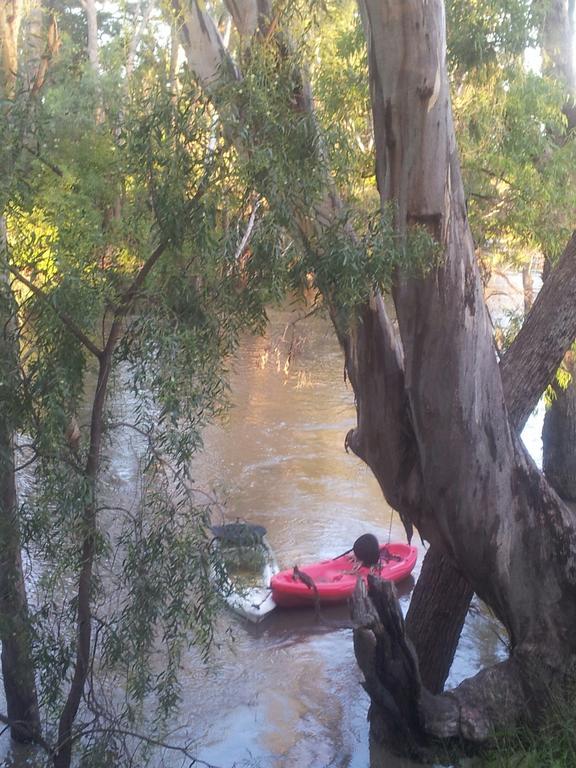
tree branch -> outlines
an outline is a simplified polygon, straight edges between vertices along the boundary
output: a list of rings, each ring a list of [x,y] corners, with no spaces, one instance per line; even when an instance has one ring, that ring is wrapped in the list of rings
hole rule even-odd
[[[576,230],[566,246],[556,266],[547,278],[521,328],[510,347],[501,360],[500,369],[510,422],[519,433],[522,429],[529,415],[533,411],[544,391],[553,378],[564,356],[576,337]]]
[[[203,760],[192,754],[187,747],[175,745],[165,741],[148,736],[138,732],[122,728],[118,728],[113,724],[108,727],[95,727],[83,731],[78,737],[99,733],[112,733],[127,737],[134,738],[149,745],[180,753],[187,759],[191,761],[190,766],[198,765],[207,768],[221,768],[221,767]]]
[[[261,200],[257,200],[253,206],[244,234],[236,250],[234,257],[234,261],[237,262],[241,257],[251,238],[253,231],[258,210],[261,204]]]
[[[142,266],[136,275],[132,283],[122,295],[115,311],[115,318],[125,316],[130,310],[134,301],[137,297],[139,291],[147,277],[159,259],[165,251],[167,243],[162,240],[156,247]]]
[[[135,65],[137,50],[155,3],[155,0],[149,0],[145,7],[141,17],[138,22],[135,30],[130,42],[126,65],[126,80],[129,81],[132,75]],[[140,5],[137,10],[140,11]]]
[[[40,155],[38,151],[29,146],[30,145],[25,144],[23,148],[37,159],[54,173],[61,178],[63,178],[64,174],[62,170],[57,166]]]
[[[57,316],[71,333],[80,341],[82,345],[96,357],[100,359],[102,352],[75,323],[68,315],[57,308],[52,301],[49,295],[25,277],[17,268],[8,263],[8,269],[13,276],[43,302],[52,309]]]

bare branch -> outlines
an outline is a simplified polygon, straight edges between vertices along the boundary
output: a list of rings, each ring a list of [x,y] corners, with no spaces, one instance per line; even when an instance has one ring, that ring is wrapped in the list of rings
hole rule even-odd
[[[119,728],[112,724],[110,727],[96,727],[82,732],[79,736],[82,736],[99,733],[108,733],[113,732],[114,734],[137,739],[149,745],[172,751],[179,753],[191,761],[191,765],[205,766],[203,768],[221,768],[221,767],[203,760],[192,754],[186,746],[181,746],[148,736],[138,732],[127,729]]]
[[[238,261],[241,257],[251,238],[254,228],[257,213],[262,201],[258,198],[252,209],[246,229],[234,256],[234,261]]]
[[[119,315],[123,316],[130,310],[135,299],[145,280],[163,253],[167,244],[163,240],[154,250],[141,267],[129,288],[123,293],[119,304],[115,313],[115,320]]]
[[[31,154],[52,171],[58,176],[62,178],[64,175],[63,171],[57,166],[51,162],[40,155],[38,151],[26,144],[23,148]]]

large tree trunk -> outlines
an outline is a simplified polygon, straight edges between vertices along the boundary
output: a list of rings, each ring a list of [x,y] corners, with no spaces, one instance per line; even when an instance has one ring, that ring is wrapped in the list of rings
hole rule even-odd
[[[16,80],[18,68],[18,44],[20,27],[22,20],[24,4],[21,0],[1,0],[0,5],[0,83],[1,89],[4,94],[12,93]]]
[[[14,438],[16,421],[15,414],[18,379],[18,339],[15,306],[8,277],[7,260],[8,248],[6,222],[1,200],[0,205],[0,378],[2,385],[0,389],[0,630],[2,674],[11,736],[16,741],[25,742],[34,740],[40,733],[40,720],[31,643],[31,638],[26,591],[22,566],[18,500],[15,475]],[[18,50],[20,29],[23,17],[23,4],[17,0],[0,3],[0,98],[13,99],[18,73]],[[4,107],[0,104],[0,118]]]
[[[576,232],[570,239],[554,270],[550,272],[519,333],[501,360],[500,370],[510,426],[519,434],[560,364],[576,333]],[[412,641],[421,660],[420,669],[423,682],[430,691],[437,693],[441,691],[448,675],[473,593],[466,579],[453,561],[432,547],[426,555],[420,576],[415,587],[406,619],[407,632]],[[562,494],[551,478],[552,485]]]
[[[6,220],[0,215],[0,367],[3,385],[0,395],[0,639],[2,646],[1,658],[2,672],[11,735],[14,740],[24,742],[33,740],[40,732],[40,720],[31,650],[31,640],[26,593],[22,566],[18,502],[15,478],[15,468],[13,438],[15,420],[17,369],[17,342],[15,310],[5,269],[6,249]]]
[[[547,75],[563,85],[567,90],[567,96],[563,110],[566,116],[567,122],[564,141],[576,125],[576,63],[574,59],[574,37],[576,33],[575,5],[573,0],[540,0],[543,13],[542,38],[543,68]]]
[[[542,478],[510,426],[469,228],[455,144],[445,64],[444,8],[440,0],[402,2],[367,0],[362,4],[367,23],[371,88],[376,137],[378,183],[383,204],[395,207],[397,231],[404,236],[415,224],[426,228],[442,250],[441,264],[419,279],[398,274],[394,295],[404,353],[406,395],[417,447],[425,502],[417,523],[424,535],[448,553],[480,597],[488,603],[508,630],[512,651],[509,661],[462,684],[456,691],[433,702],[439,717],[417,725],[429,733],[479,740],[487,738],[493,728],[516,720],[522,713],[535,714],[543,690],[556,683],[570,670],[576,649],[574,612],[569,607],[576,596],[576,534],[572,515]],[[375,658],[360,652],[359,661],[369,675],[377,675],[378,685],[398,704],[399,690],[393,663],[377,650]],[[359,621],[358,638],[371,631],[378,650],[379,636],[397,639],[398,627],[385,618],[389,596],[374,588],[382,627]],[[383,695],[373,696],[371,722],[381,724]],[[413,703],[424,705],[425,693],[413,673]],[[450,703],[448,715],[441,707]]]
[[[573,376],[565,388],[553,384],[555,397],[549,405],[546,413],[543,432],[543,463],[547,478],[562,497],[569,500],[576,500],[576,444],[573,439],[576,432],[576,383]],[[567,122],[564,132],[555,137],[560,145],[570,139],[576,125],[576,74],[574,58],[574,0],[553,0],[547,4],[543,29],[543,48],[544,68],[547,75],[554,78],[565,88],[567,95],[564,107]],[[572,375],[575,369],[573,356],[570,352],[564,360],[564,368]]]
[[[424,525],[423,516],[430,512],[431,502],[423,493],[419,446],[413,428],[401,350],[380,298],[376,296],[363,308],[360,319],[352,329],[342,329],[337,307],[332,308],[335,324],[346,353],[346,364],[355,391],[358,407],[358,427],[347,436],[347,444],[371,466],[389,502],[399,510],[409,529],[413,522]],[[239,77],[238,70],[230,60],[209,17],[193,2],[191,9],[174,2],[182,28],[182,40],[191,68],[218,105],[218,88],[223,78]],[[316,210],[312,221],[303,222],[301,212],[294,214],[295,229],[312,229],[321,234],[323,228],[335,227],[343,206],[328,183],[325,203]],[[245,35],[254,29],[259,16],[250,12],[250,3],[229,3],[239,26]],[[424,532],[436,540],[440,548],[452,565],[450,579],[459,568],[453,547],[447,545],[440,535],[435,536],[435,528],[431,526]],[[542,389],[535,393],[533,376],[519,371],[514,383],[524,383],[524,396],[539,399]],[[232,127],[228,134],[242,152],[242,133]],[[490,343],[483,356],[496,362]],[[462,591],[466,604],[470,593],[465,581]],[[230,114],[230,93],[222,115]],[[530,346],[531,334],[525,334],[523,345]],[[241,122],[241,114],[237,110],[234,115],[236,123]],[[264,13],[264,19],[272,17],[269,11]],[[434,225],[434,220],[427,220],[426,225]],[[479,297],[478,306],[483,306]]]
[[[449,674],[469,607],[474,593],[468,581],[450,558],[443,554],[439,548],[431,547],[425,556],[416,587],[413,591],[406,619],[407,633],[420,660],[420,672],[423,685],[433,694],[441,693]]]

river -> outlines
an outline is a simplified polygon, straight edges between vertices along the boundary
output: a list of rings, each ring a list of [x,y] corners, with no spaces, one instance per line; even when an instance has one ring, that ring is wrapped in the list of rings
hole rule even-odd
[[[370,530],[381,540],[406,540],[402,524],[385,502],[372,474],[357,458],[343,450],[344,436],[355,423],[353,393],[344,380],[342,356],[327,320],[318,317],[291,327],[292,313],[274,313],[267,337],[247,340],[231,375],[234,403],[227,425],[209,430],[197,477],[203,486],[226,491],[230,519],[236,516],[265,526],[281,567],[289,567],[340,553],[350,547],[356,537]],[[277,611],[256,628],[233,619],[235,642],[219,659],[220,669],[207,677],[192,675],[186,686],[186,698],[192,729],[199,729],[197,754],[204,760],[228,768],[245,764],[273,768],[308,766],[312,768],[365,768],[369,765],[367,712],[368,702],[354,658],[351,628],[346,608],[324,612],[328,626],[316,620],[313,611]],[[504,647],[493,622],[476,603],[465,627],[449,682],[454,684],[504,655]],[[412,579],[400,586],[401,603],[406,610],[413,584]],[[425,548],[415,536],[420,555],[416,577]],[[287,365],[291,345],[297,351]]]
[[[353,394],[344,377],[342,357],[327,319],[318,315],[292,325],[302,309],[274,311],[266,338],[246,338],[230,372],[233,403],[226,423],[209,427],[205,437],[205,450],[192,467],[197,485],[222,499],[229,519],[240,518],[264,525],[281,568],[335,555],[349,548],[357,536],[371,530],[381,541],[406,539],[400,520],[385,503],[375,481],[363,463],[343,449],[344,437],[355,422]],[[192,652],[183,660],[183,702],[172,741],[193,739],[192,751],[198,758],[220,768],[365,768],[369,765],[367,712],[368,701],[354,657],[347,608],[324,609],[322,620],[317,620],[313,611],[276,611],[255,627],[226,612],[218,620],[217,643],[208,666],[203,666]],[[452,685],[505,655],[505,649],[494,622],[480,604],[474,603],[464,630],[448,684]],[[132,453],[120,444],[111,457],[110,485],[121,496],[130,497],[137,481],[137,444]],[[398,588],[403,609],[407,608],[414,579],[410,579]],[[155,765],[189,765],[167,753],[158,755]],[[538,423],[532,422],[527,430],[537,455]],[[8,752],[4,765],[23,765]],[[415,578],[425,550],[416,534],[420,554]],[[388,768],[401,765],[391,759]]]

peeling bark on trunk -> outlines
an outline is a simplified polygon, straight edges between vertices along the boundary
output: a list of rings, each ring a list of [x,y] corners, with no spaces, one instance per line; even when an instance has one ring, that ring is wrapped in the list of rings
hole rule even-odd
[[[568,608],[576,597],[576,533],[573,516],[546,483],[510,427],[470,232],[456,151],[445,65],[444,9],[440,2],[366,0],[363,4],[367,23],[372,102],[376,130],[377,176],[383,204],[395,207],[397,232],[404,235],[414,224],[426,227],[444,253],[438,267],[419,279],[398,274],[394,295],[403,347],[406,392],[417,448],[425,502],[419,516],[419,528],[428,539],[439,544],[460,569],[479,596],[489,604],[508,630],[512,648],[511,661],[482,673],[434,703],[437,708],[457,702],[457,713],[425,723],[426,732],[475,740],[486,739],[493,728],[516,720],[520,713],[535,714],[543,688],[558,681],[572,666],[576,649],[574,612]],[[396,702],[394,663],[378,652],[372,670],[387,693]],[[399,627],[382,620],[384,636],[397,637]],[[381,702],[373,698],[372,724],[380,722]],[[427,695],[421,689],[415,700],[422,706]]]
[[[3,0],[0,4],[0,85],[4,93],[11,93],[16,81],[18,66],[18,43],[20,27],[22,20],[24,4],[21,0]]]

